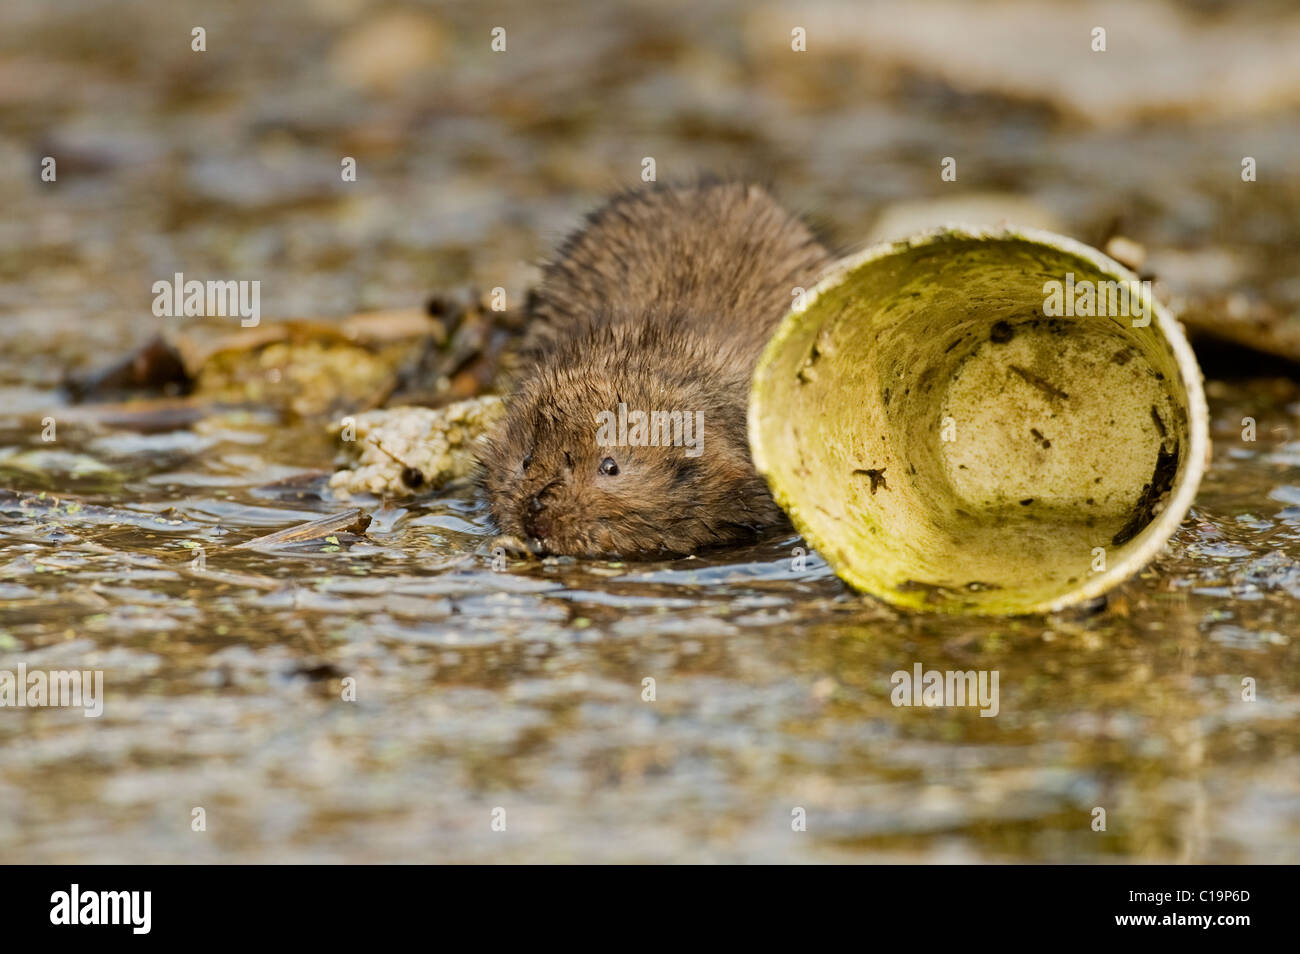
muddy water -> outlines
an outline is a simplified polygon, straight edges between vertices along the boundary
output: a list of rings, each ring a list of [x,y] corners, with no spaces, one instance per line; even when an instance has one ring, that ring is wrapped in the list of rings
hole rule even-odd
[[[964,192],[1013,191],[1045,208],[1067,232],[1097,242],[1114,223],[1147,246],[1175,291],[1201,287],[1295,308],[1300,190],[1279,179],[1300,146],[1300,127],[1278,98],[1198,119],[1136,93],[1114,124],[1079,114],[1065,91],[1034,96],[915,64],[880,64],[845,40],[786,60],[790,17],[778,6],[671,4],[505,7],[232,2],[198,13],[181,4],[15,2],[0,11],[0,154],[14,174],[0,183],[0,670],[103,669],[106,700],[98,720],[71,709],[0,709],[0,858],[7,861],[758,860],[1295,861],[1300,838],[1300,386],[1260,360],[1226,362],[1208,345],[1215,464],[1169,553],[1093,615],[989,621],[900,615],[851,594],[795,539],[660,564],[558,561],[493,568],[482,507],[467,487],[402,505],[373,501],[367,538],[265,553],[233,545],[341,508],[313,483],[283,483],[332,466],[324,423],[257,406],[210,411],[191,426],[142,432],[82,418],[59,391],[61,377],[177,324],[151,314],[152,283],[182,271],[200,278],[261,280],[264,320],[417,305],[433,290],[471,283],[522,295],[536,259],[606,189],[635,181],[648,154],[663,177],[706,169],[759,170],[850,244],[891,201],[944,197],[938,160],[955,154]],[[890,674],[923,667],[1000,672],[999,714],[893,706]],[[1231,16],[1201,5],[1170,8],[1194,40],[1213,29],[1227,58],[1277,6],[1249,6]],[[1238,159],[1248,149],[1274,177],[1241,190]],[[507,25],[508,53],[491,54],[489,29]],[[358,158],[358,182],[339,181],[340,156]],[[38,180],[43,155],[58,157],[57,183]],[[190,51],[190,30],[207,28],[207,53]],[[807,832],[791,831],[794,809],[806,810]],[[490,830],[495,808],[505,808],[506,832]]]

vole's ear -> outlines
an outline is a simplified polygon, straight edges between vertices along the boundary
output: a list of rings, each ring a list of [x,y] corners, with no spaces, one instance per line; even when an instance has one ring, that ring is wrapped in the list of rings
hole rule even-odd
[[[717,439],[702,443],[700,456],[693,458],[687,457],[686,461],[699,471],[707,471],[710,478],[721,482],[723,486],[735,487],[753,476],[753,468],[750,462],[747,450],[718,435]]]
[[[693,483],[699,476],[703,468],[703,464],[700,458],[681,456],[673,459],[673,484],[677,487],[686,487]]]

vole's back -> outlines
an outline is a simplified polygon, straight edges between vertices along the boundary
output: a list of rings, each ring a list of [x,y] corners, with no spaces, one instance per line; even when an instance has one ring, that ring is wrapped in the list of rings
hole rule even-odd
[[[720,183],[678,188],[658,188],[621,195],[588,217],[587,224],[568,239],[546,270],[534,300],[531,351],[541,351],[595,323],[629,320],[644,322],[675,315],[684,317],[693,330],[724,347],[754,359],[779,320],[792,307],[794,287],[810,288],[833,258],[801,221],[784,210],[759,186],[740,183]]]

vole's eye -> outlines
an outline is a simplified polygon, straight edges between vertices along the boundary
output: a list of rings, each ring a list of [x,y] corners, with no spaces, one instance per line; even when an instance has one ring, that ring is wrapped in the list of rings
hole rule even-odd
[[[606,457],[599,466],[599,472],[604,475],[611,476],[616,476],[619,472],[619,467],[613,458]]]
[[[521,468],[523,472],[527,472],[530,467],[533,460],[533,456],[531,452],[522,460]]]

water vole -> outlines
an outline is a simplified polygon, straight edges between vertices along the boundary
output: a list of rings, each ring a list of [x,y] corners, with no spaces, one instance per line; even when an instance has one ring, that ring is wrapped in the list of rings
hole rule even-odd
[[[493,516],[502,532],[535,540],[545,552],[589,556],[649,557],[740,541],[785,519],[750,462],[746,432],[746,409],[751,373],[764,344],[793,301],[795,287],[811,288],[833,257],[800,220],[785,211],[759,186],[736,182],[626,192],[599,209],[561,247],[534,295],[525,369],[502,422],[490,437],[481,456],[482,480]]]

